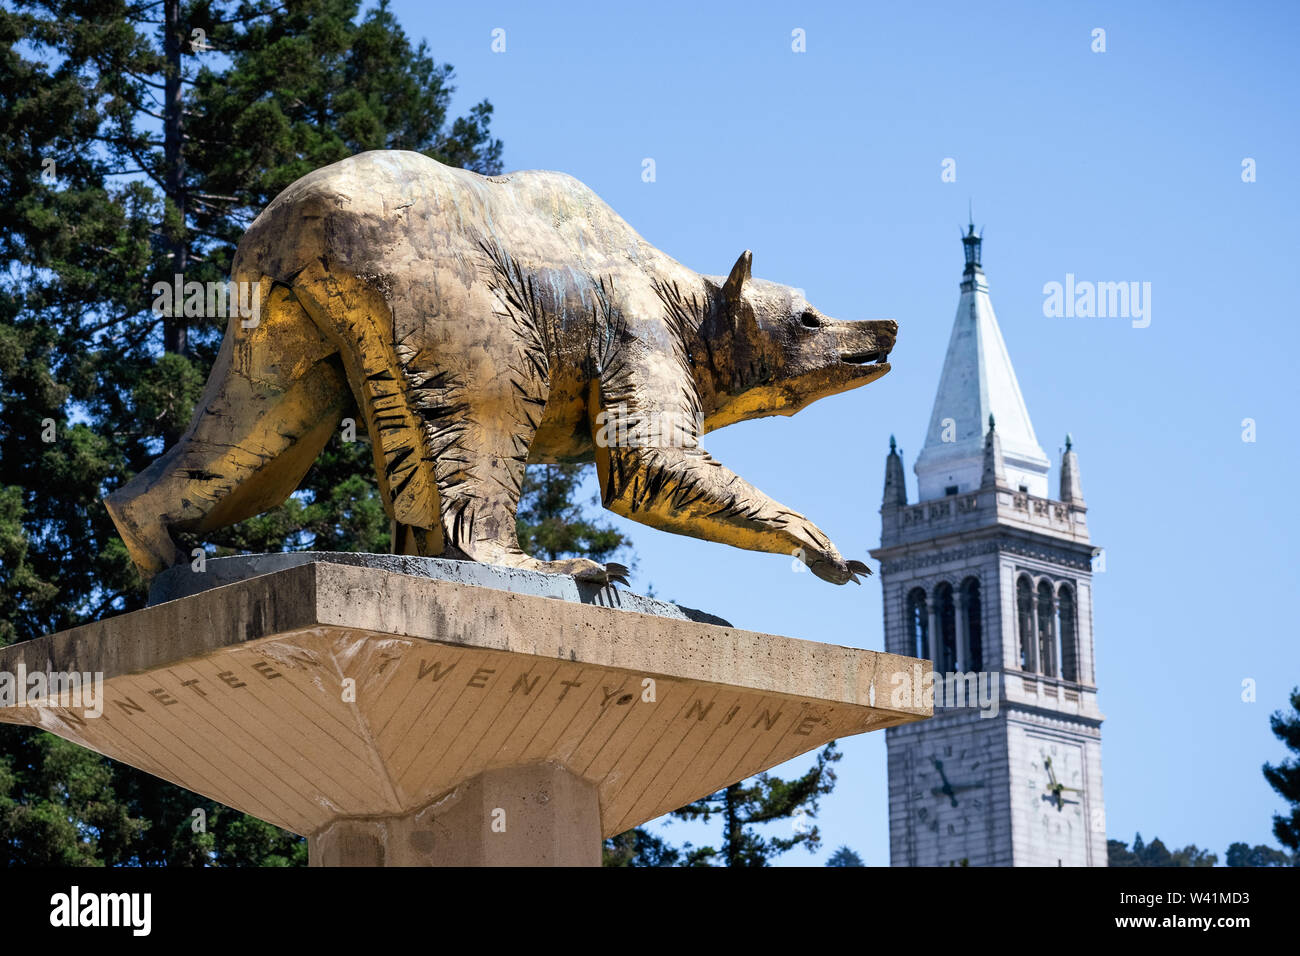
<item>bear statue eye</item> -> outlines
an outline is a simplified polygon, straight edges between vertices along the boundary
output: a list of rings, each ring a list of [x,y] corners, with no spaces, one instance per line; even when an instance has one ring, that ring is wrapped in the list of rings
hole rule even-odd
[[[800,321],[803,327],[810,329],[816,329],[821,327],[821,323],[815,314],[810,311],[804,311],[800,317]]]

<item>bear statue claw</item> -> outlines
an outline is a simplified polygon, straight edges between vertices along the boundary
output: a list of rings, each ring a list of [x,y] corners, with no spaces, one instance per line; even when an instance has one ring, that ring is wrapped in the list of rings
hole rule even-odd
[[[630,585],[627,577],[629,570],[627,566],[616,562],[608,562],[601,569],[582,573],[576,576],[579,580],[609,586],[620,583],[626,587]]]
[[[818,577],[833,584],[842,585],[852,581],[860,585],[859,575],[872,575],[871,570],[862,562],[854,560],[840,560],[833,561],[820,558],[809,565],[810,570]]]
[[[860,585],[861,581],[859,580],[858,575],[870,576],[873,572],[865,563],[855,560],[849,560],[847,564],[851,580]]]

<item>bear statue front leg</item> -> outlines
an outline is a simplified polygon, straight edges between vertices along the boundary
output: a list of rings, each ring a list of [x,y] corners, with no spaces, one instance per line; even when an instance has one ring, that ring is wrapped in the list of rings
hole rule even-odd
[[[750,550],[788,554],[798,557],[819,577],[834,584],[860,583],[859,576],[872,573],[863,562],[844,559],[826,535],[807,518],[775,501],[698,448],[652,447],[610,447],[596,451],[604,505],[615,513],[653,527]]]
[[[826,535],[806,517],[773,499],[715,460],[697,444],[702,417],[689,368],[680,361],[624,361],[611,362],[590,396],[588,413],[593,434],[603,505],[622,516],[659,529],[750,550],[796,556],[820,578],[838,585],[871,573],[863,562],[844,559]],[[639,355],[656,354],[653,349],[644,349]]]

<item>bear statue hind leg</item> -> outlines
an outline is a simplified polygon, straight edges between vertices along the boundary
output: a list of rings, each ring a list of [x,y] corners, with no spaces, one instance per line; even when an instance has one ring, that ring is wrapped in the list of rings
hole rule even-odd
[[[323,338],[288,289],[262,279],[261,314],[255,326],[246,329],[233,317],[189,429],[177,444],[121,488],[107,496],[104,502],[135,564],[146,579],[184,559],[171,536],[173,531],[203,532],[232,524],[280,505],[297,486],[353,401],[335,348]]]

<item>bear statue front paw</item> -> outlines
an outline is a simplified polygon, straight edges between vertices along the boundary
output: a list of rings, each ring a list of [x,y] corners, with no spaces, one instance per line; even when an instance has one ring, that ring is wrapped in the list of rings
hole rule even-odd
[[[630,571],[625,565],[615,562],[609,562],[601,565],[596,562],[588,562],[595,566],[589,569],[577,572],[573,575],[577,580],[609,586],[618,583],[628,586],[627,575]]]
[[[798,521],[792,530],[796,540],[802,544],[794,553],[818,578],[841,586],[851,581],[860,585],[860,576],[872,575],[870,568],[861,561],[844,559],[825,533],[804,516],[792,513],[791,517]]]
[[[836,554],[832,556],[817,557],[808,562],[809,569],[821,579],[838,585],[842,585],[852,581],[857,584],[862,584],[859,575],[867,576],[872,574],[870,568],[862,562],[855,560],[846,560]]]
[[[629,569],[624,565],[616,562],[600,563],[588,558],[573,558],[543,562],[533,562],[535,569],[550,573],[557,573],[570,575],[580,582],[597,584],[603,586],[611,586],[617,583],[628,587]]]

